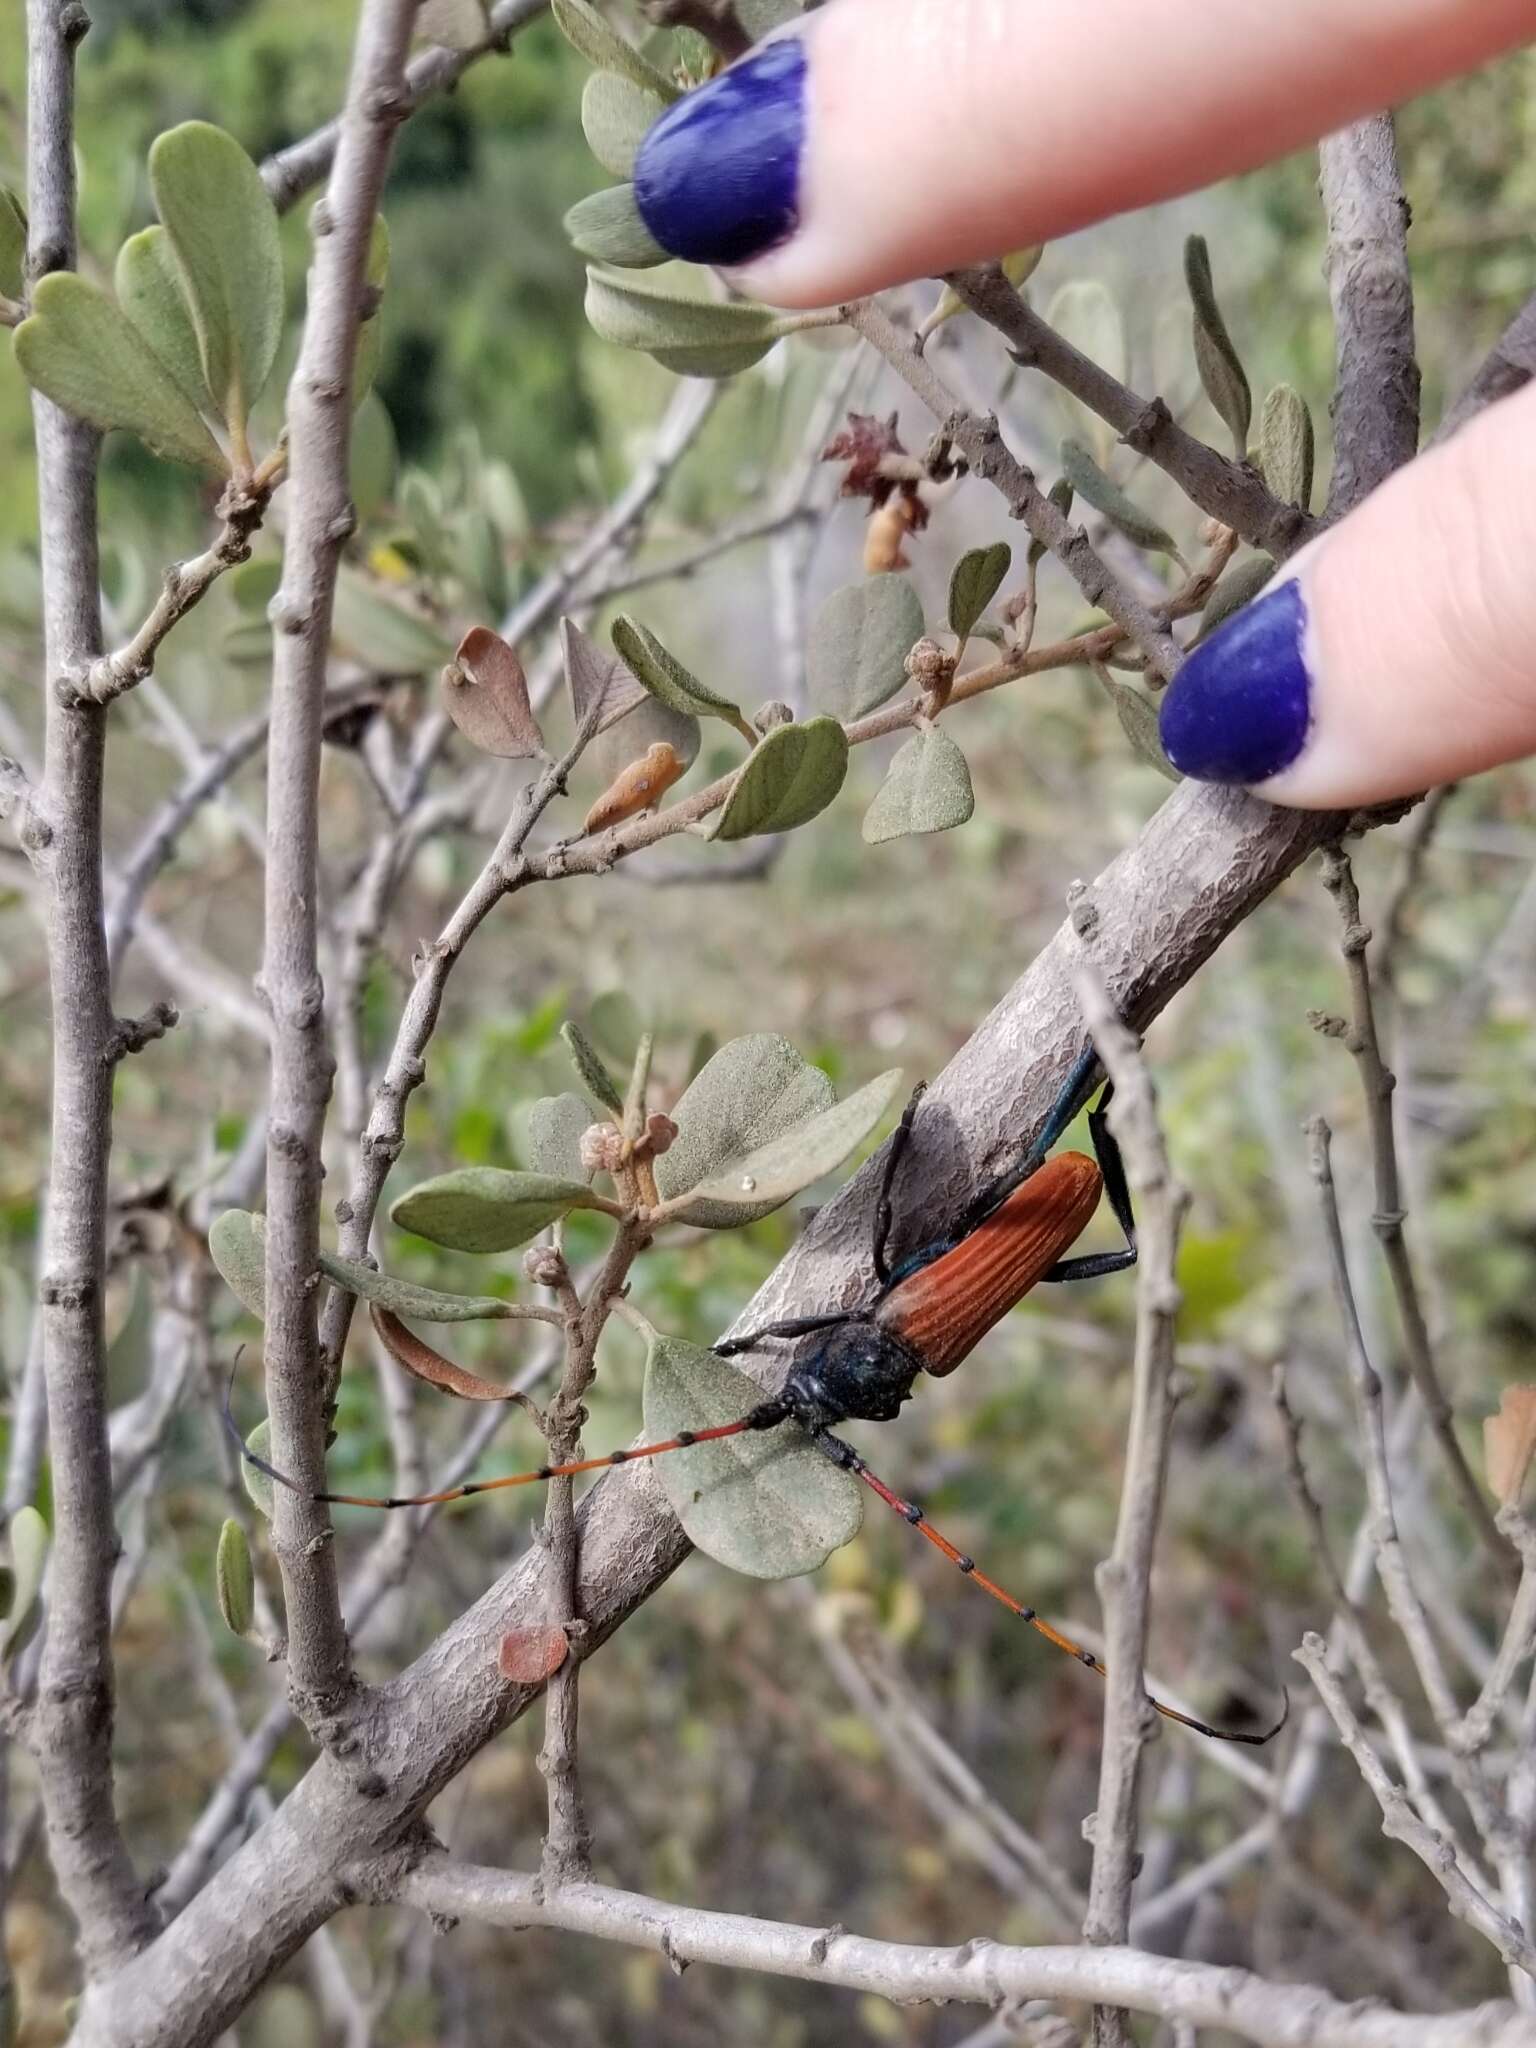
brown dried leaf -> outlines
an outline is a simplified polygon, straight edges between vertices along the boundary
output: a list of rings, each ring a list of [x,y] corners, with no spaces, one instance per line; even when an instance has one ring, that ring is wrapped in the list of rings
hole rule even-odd
[[[535,1684],[543,1682],[559,1670],[569,1653],[568,1639],[560,1627],[551,1625],[543,1628],[528,1628],[511,1631],[503,1637],[498,1654],[498,1668],[504,1678],[514,1683]]]
[[[543,753],[543,736],[531,709],[525,672],[516,651],[489,627],[473,627],[460,642],[454,661],[441,671],[442,702],[456,726],[475,747],[489,754],[506,758],[535,758]]]
[[[411,1376],[460,1398],[476,1401],[505,1401],[519,1398],[506,1388],[479,1377],[446,1358],[409,1329],[397,1316],[375,1303],[370,1303],[370,1315],[374,1328],[393,1359]]]
[[[640,759],[629,764],[591,808],[585,821],[585,830],[590,833],[604,830],[656,805],[664,794],[686,771],[687,764],[672,746],[665,742],[655,742]]]
[[[581,728],[595,701],[600,705],[594,732],[600,735],[638,707],[654,700],[617,654],[598,646],[567,616],[561,622],[562,650],[574,721]]]
[[[1484,1419],[1484,1453],[1487,1482],[1502,1506],[1513,1505],[1521,1496],[1536,1449],[1536,1385],[1517,1385],[1504,1389],[1498,1414]]]

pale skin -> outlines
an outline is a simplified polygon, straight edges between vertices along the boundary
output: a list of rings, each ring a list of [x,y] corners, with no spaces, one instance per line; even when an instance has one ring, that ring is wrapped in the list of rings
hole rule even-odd
[[[1536,39],[1536,0],[1283,0],[1073,0],[833,0],[805,28],[813,42],[798,234],[733,277],[747,291],[781,305],[818,305],[988,258],[1255,167]],[[1536,753],[1536,384],[1491,408],[1447,445],[1417,459],[1286,569],[1303,577],[1311,619],[1314,737],[1300,758],[1257,792],[1290,805],[1331,809],[1395,797]]]

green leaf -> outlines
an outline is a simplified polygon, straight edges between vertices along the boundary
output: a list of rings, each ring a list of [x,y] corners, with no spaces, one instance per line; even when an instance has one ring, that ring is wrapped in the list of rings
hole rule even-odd
[[[1253,600],[1272,578],[1276,565],[1270,557],[1261,554],[1249,557],[1230,566],[1212,592],[1202,614],[1200,628],[1192,644],[1198,645],[1230,617]]]
[[[1215,293],[1208,247],[1204,237],[1193,235],[1186,239],[1184,258],[1185,276],[1193,307],[1193,338],[1198,369],[1207,397],[1232,434],[1235,458],[1240,462],[1245,459],[1252,408],[1250,387],[1240,359],[1225,323]]]
[[[702,1551],[733,1570],[762,1579],[781,1579],[813,1571],[858,1533],[864,1510],[859,1482],[820,1453],[796,1423],[768,1431],[752,1432],[680,1451],[656,1460],[657,1476],[688,1536]],[[643,1395],[645,1429],[652,1442],[738,1420],[763,1401],[762,1388],[726,1361],[699,1347],[658,1334],[649,1346]]]
[[[779,1035],[759,1033],[736,1039],[710,1053],[671,1112],[679,1132],[670,1149],[655,1162],[658,1191],[669,1200],[719,1173],[730,1162],[807,1123],[836,1102],[832,1082],[823,1070],[808,1063],[794,1045]],[[780,1200],[762,1202],[745,1214],[735,1204],[692,1215],[690,1221],[705,1228],[734,1228],[772,1212]]]
[[[809,694],[818,707],[847,724],[871,712],[898,693],[906,683],[905,660],[924,630],[922,606],[912,582],[897,574],[879,574],[833,592],[819,609],[811,627],[807,648],[807,677]]]
[[[210,403],[194,323],[170,240],[163,226],[151,226],[124,243],[117,260],[114,283],[119,303],[157,356],[173,376],[195,408],[206,409]]]
[[[391,251],[389,231],[383,215],[376,215],[371,235],[369,253],[365,269],[365,282],[380,299],[366,312],[360,325],[353,372],[352,401],[354,412],[360,408],[373,387],[382,350],[382,295],[388,279]]]
[[[923,321],[916,337],[923,345],[937,328],[969,309],[950,284],[946,284],[936,305]],[[1045,244],[1027,246],[1002,257],[999,267],[1010,282],[1020,287],[1032,276],[1044,255]]]
[[[1075,498],[1073,486],[1064,476],[1053,483],[1047,494],[1048,501],[1066,518],[1070,516]],[[1027,551],[1027,563],[1031,569],[1035,568],[1049,551],[1047,543],[1032,538]]]
[[[569,43],[599,69],[619,73],[668,104],[679,96],[678,89],[633,46],[620,36],[587,0],[551,0],[554,19]]]
[[[871,846],[902,836],[929,834],[952,829],[967,822],[974,813],[974,796],[968,764],[959,746],[938,727],[931,727],[911,737],[894,755],[885,781],[864,818],[861,837]]]
[[[1136,755],[1172,783],[1178,783],[1183,778],[1168,759],[1160,741],[1158,712],[1154,704],[1143,692],[1119,679],[1106,669],[1096,666],[1095,673],[1114,707],[1119,722]]]
[[[242,1637],[251,1629],[254,1615],[254,1571],[246,1532],[238,1521],[228,1517],[223,1523],[216,1551],[216,1589],[220,1614],[233,1634]]]
[[[689,716],[722,718],[739,727],[745,724],[739,706],[704,686],[663,645],[652,632],[625,613],[615,619],[610,630],[613,645],[634,676],[659,701],[673,711]]]
[[[528,1111],[526,1148],[530,1167],[539,1173],[569,1180],[588,1180],[591,1174],[581,1159],[580,1140],[594,1120],[590,1105],[575,1093],[567,1092],[536,1100]]]
[[[321,1249],[317,1260],[324,1274],[344,1290],[383,1307],[398,1316],[434,1323],[458,1323],[483,1320],[505,1320],[517,1317],[516,1305],[495,1297],[476,1297],[444,1292],[377,1271],[371,1267]]]
[[[0,184],[0,294],[17,302],[23,301],[25,291],[25,261],[27,238],[27,223],[24,210],[15,193],[8,187]]]
[[[795,1128],[736,1159],[688,1192],[673,1212],[674,1219],[694,1224],[723,1208],[737,1210],[736,1223],[747,1220],[744,1211],[759,1212],[761,1204],[785,1202],[835,1169],[880,1124],[901,1081],[901,1069],[893,1069]],[[720,1227],[707,1221],[704,1227]]]
[[[1280,384],[1267,393],[1261,412],[1259,435],[1259,460],[1266,482],[1273,493],[1284,502],[1309,511],[1313,487],[1315,440],[1311,413],[1303,397],[1289,384]]]
[[[657,118],[665,111],[665,103],[658,95],[611,71],[601,69],[590,74],[583,89],[580,112],[583,132],[594,157],[614,178],[630,179],[641,142]]]
[[[453,655],[452,643],[438,626],[387,598],[373,582],[358,570],[344,564],[338,573],[333,618],[333,638],[337,646],[351,653],[367,668],[377,673],[405,676],[422,674],[443,665]]]
[[[623,1115],[623,1098],[601,1057],[577,1024],[571,1019],[562,1024],[560,1034],[581,1081],[595,1104],[615,1115]]]
[[[952,574],[949,591],[948,618],[951,631],[961,642],[969,637],[999,590],[1011,564],[1013,551],[1007,542],[998,542],[988,547],[973,549],[961,557]]]
[[[242,1458],[241,1475],[246,1491],[253,1504],[265,1518],[271,1519],[274,1502],[274,1483],[268,1475]],[[246,1448],[258,1457],[271,1461],[271,1426],[269,1418],[264,1418],[252,1431],[246,1441]]]
[[[228,464],[203,419],[172,373],[147,344],[138,329],[100,289],[72,272],[56,272],[41,279],[34,291],[31,316],[16,329],[13,342],[17,363],[30,383],[58,405],[99,428],[129,430],[157,455],[201,469],[227,473]]]
[[[835,799],[847,775],[849,745],[843,726],[834,718],[824,716],[775,728],[758,744],[739,773],[711,836],[725,842],[790,831],[814,818]]]
[[[225,579],[225,589],[242,614],[263,618],[281,584],[282,567],[280,557],[266,556],[238,565],[228,573]]]
[[[265,1319],[265,1251],[260,1219],[249,1211],[233,1209],[220,1213],[209,1230],[209,1251],[217,1270],[247,1311],[260,1320]]]
[[[753,41],[757,41],[775,29],[799,17],[802,11],[802,0],[736,0],[736,12],[742,26]]]
[[[449,1249],[475,1253],[499,1253],[520,1246],[573,1209],[600,1206],[586,1183],[542,1174],[485,1167],[466,1167],[434,1177],[405,1192],[391,1205],[391,1220],[400,1227]]]
[[[1095,279],[1071,280],[1058,289],[1046,314],[1047,322],[1079,351],[1120,382],[1128,382],[1128,349],[1124,323],[1115,299],[1103,283]],[[1094,411],[1057,386],[1057,401],[1078,433],[1087,435],[1101,465],[1109,460],[1116,441],[1115,430]]]
[[[37,1605],[44,1579],[50,1539],[48,1527],[41,1513],[32,1505],[24,1505],[12,1517],[8,1532],[12,1586],[11,1602],[0,1635],[0,1665],[25,1646],[35,1625]]]
[[[589,267],[585,309],[589,323],[600,338],[622,347],[643,350],[680,375],[724,378],[754,365],[795,323],[795,317],[745,302],[723,302],[688,295],[667,283]]]
[[[360,523],[369,519],[389,497],[398,467],[398,448],[391,416],[377,392],[369,391],[354,412],[349,451],[349,489]]]
[[[624,989],[609,989],[596,996],[588,1007],[588,1028],[592,1040],[602,1052],[627,1066],[633,1061],[645,1031],[644,1021],[632,997]]]
[[[570,208],[563,219],[566,234],[579,253],[593,260],[620,268],[650,268],[669,260],[668,255],[652,237],[636,206],[633,184],[624,183],[591,195]]]
[[[149,152],[149,174],[157,210],[174,246],[190,300],[208,389],[235,434],[243,436],[246,421],[270,374],[281,337],[284,309],[283,271],[276,210],[251,159],[231,135],[205,122],[187,122],[159,136]]]
[[[1099,467],[1085,446],[1069,438],[1062,443],[1060,453],[1063,472],[1076,494],[1097,510],[1119,531],[1138,546],[1178,555],[1175,542],[1165,529],[1137,506]]]

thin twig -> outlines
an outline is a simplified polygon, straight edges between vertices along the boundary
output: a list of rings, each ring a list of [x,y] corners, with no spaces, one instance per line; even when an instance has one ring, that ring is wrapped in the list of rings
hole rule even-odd
[[[1392,1780],[1362,1732],[1338,1679],[1328,1669],[1326,1647],[1321,1638],[1310,1631],[1294,1655],[1308,1672],[1342,1739],[1382,1811],[1384,1836],[1410,1848],[1445,1890],[1452,1913],[1486,1938],[1506,1963],[1536,1976],[1536,1952],[1519,1927],[1505,1917],[1465,1875],[1452,1846],[1415,1814],[1409,1801]]]
[[[332,1076],[317,955],[319,762],[330,625],[340,550],[354,523],[348,480],[351,384],[370,236],[395,133],[402,114],[403,70],[418,0],[365,0],[330,186],[318,212],[307,318],[288,403],[292,497],[280,588],[273,606],[275,649],[268,789],[268,852],[262,990],[273,1019],[266,1227],[266,1370],[274,1455],[300,1489],[280,1489],[273,1516],[274,1545],[283,1572],[288,1622],[290,1683],[307,1718],[325,1722],[345,1703],[353,1683],[327,1513],[311,1495],[322,1491],[326,1401],[319,1361],[314,1294],[322,1166],[320,1144]]]
[[[1333,843],[1323,856],[1323,880],[1337,908],[1342,928],[1341,944],[1351,996],[1351,1015],[1346,1042],[1359,1071],[1372,1141],[1375,1203],[1372,1225],[1381,1247],[1401,1319],[1407,1362],[1450,1472],[1481,1542],[1503,1577],[1513,1582],[1517,1564],[1512,1550],[1498,1530],[1484,1494],[1456,1435],[1453,1409],[1442,1385],[1403,1228],[1405,1217],[1392,1112],[1395,1078],[1381,1054],[1366,953],[1372,933],[1361,921],[1359,896],[1351,864],[1340,842]]]
[[[1175,1406],[1175,1326],[1181,1297],[1175,1279],[1178,1239],[1190,1196],[1172,1176],[1148,1072],[1135,1036],[1119,1019],[1095,968],[1085,958],[1074,980],[1096,1049],[1115,1090],[1110,1125],[1121,1147],[1138,1217],[1137,1313],[1131,1419],[1114,1548],[1096,1576],[1105,1618],[1108,1674],[1088,1910],[1083,1932],[1090,1945],[1123,1945],[1129,1930],[1131,1893],[1136,1873],[1142,1755],[1155,1725],[1144,1682],[1153,1570]],[[1130,2039],[1122,2012],[1097,2005],[1092,2028],[1096,2048],[1117,2048]]]
[[[96,480],[99,435],[34,392],[43,601],[46,744],[40,807],[49,835],[42,871],[45,891],[54,1052],[52,1162],[39,1287],[52,1471],[53,1532],[46,1636],[32,1729],[53,1864],[64,1900],[78,1924],[86,1978],[127,1959],[149,1938],[156,1924],[124,1842],[115,1807],[112,1762],[114,1704],[110,1596],[118,1541],[112,1511],[103,1312],[107,1196],[116,1036],[102,927],[102,802],[106,733],[103,711],[68,701],[68,687],[101,652]],[[28,276],[32,281],[75,265],[74,60],[90,21],[78,0],[28,0]]]
[[[1317,524],[1305,512],[1274,497],[1253,465],[1238,465],[1179,426],[1162,399],[1145,400],[1075,348],[1032,309],[1000,270],[994,266],[951,274],[948,281],[966,304],[1006,339],[1015,362],[1043,373],[1111,424],[1127,446],[1153,462],[1176,482],[1194,504],[1276,559],[1283,560],[1309,539]]]
[[[1368,2001],[1343,2004],[1312,1986],[1269,1982],[1242,1969],[1148,1955],[1128,1948],[1010,1948],[985,1939],[946,1949],[911,1947],[853,1935],[838,1927],[802,1927],[669,1904],[591,1883],[549,1894],[537,1877],[433,1858],[404,1878],[401,1900],[446,1921],[462,1918],[512,1928],[545,1925],[641,1947],[679,1964],[706,1962],[868,1992],[906,2006],[947,2000],[999,2007],[1032,1999],[1112,2000],[1130,2009],[1228,2032],[1266,2048],[1534,2048],[1536,2023],[1504,2006],[1446,2016],[1399,2013]]]
[[[973,471],[1001,491],[1012,516],[1021,520],[1031,535],[1051,548],[1091,604],[1104,610],[1142,651],[1154,671],[1168,682],[1177,671],[1181,658],[1178,647],[1145,604],[1114,577],[1091,546],[1084,531],[1070,523],[1036,486],[1032,474],[1005,447],[995,418],[980,419],[959,407],[953,394],[929,364],[911,336],[904,336],[874,300],[862,300],[841,309],[848,324],[871,344],[936,416],[947,439],[965,455]]]

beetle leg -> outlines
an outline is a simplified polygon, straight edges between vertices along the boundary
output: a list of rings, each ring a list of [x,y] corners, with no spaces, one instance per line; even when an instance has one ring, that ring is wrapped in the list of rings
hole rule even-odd
[[[938,1250],[947,1250],[973,1233],[1016,1189],[1038,1171],[1075,1116],[1085,1090],[1099,1069],[1098,1057],[1091,1046],[1077,1060],[1067,1076],[1036,1139],[1019,1162],[983,1189]]]
[[[763,1340],[773,1338],[791,1339],[854,1319],[850,1311],[840,1311],[832,1313],[794,1318],[763,1326],[742,1336],[722,1340],[711,1347],[715,1354],[723,1358],[754,1350]]]
[[[893,1220],[891,1196],[896,1174],[909,1143],[914,1118],[926,1090],[926,1082],[919,1082],[913,1091],[900,1122],[891,1138],[887,1152],[875,1217],[872,1261],[877,1282],[884,1288],[890,1276],[887,1254]]]
[[[1103,1178],[1105,1196],[1126,1238],[1126,1248],[1117,1252],[1085,1255],[1061,1261],[1042,1277],[1047,1282],[1085,1280],[1123,1271],[1135,1265],[1138,1257],[1134,1216],[1121,1151],[1108,1125],[1107,1109],[1113,1095],[1113,1084],[1107,1081],[1088,1119],[1094,1153]]]

